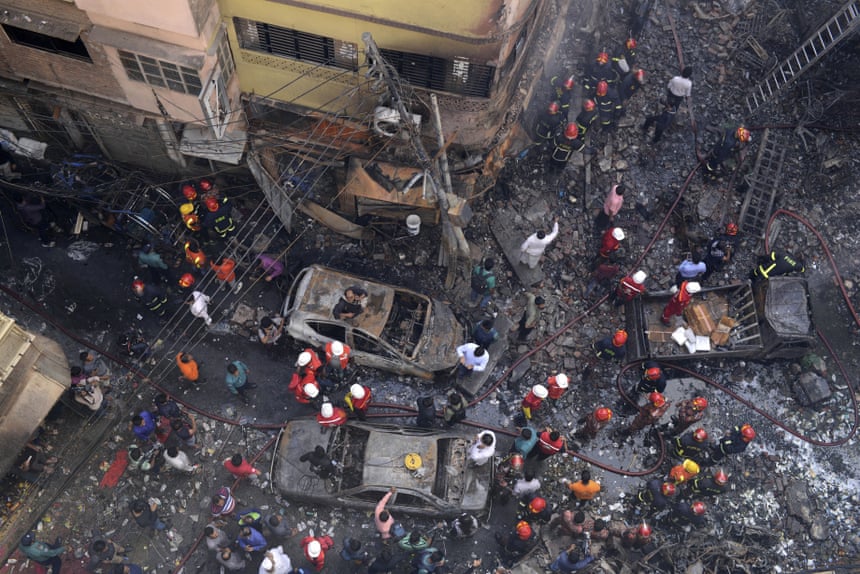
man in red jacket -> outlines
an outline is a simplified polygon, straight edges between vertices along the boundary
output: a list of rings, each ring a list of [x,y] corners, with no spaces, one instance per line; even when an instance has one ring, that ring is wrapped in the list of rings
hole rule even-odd
[[[684,281],[678,290],[668,302],[663,311],[661,318],[661,322],[665,325],[670,325],[670,320],[672,316],[681,315],[686,307],[690,304],[693,295],[701,291],[701,285],[697,282],[692,282]]]
[[[308,536],[302,539],[301,544],[306,558],[314,567],[317,572],[321,571],[325,565],[325,552],[333,547],[334,542],[330,536],[324,535],[325,536],[314,537]]]
[[[345,403],[353,413],[355,413],[359,420],[365,420],[367,411],[370,404],[371,396],[371,390],[369,387],[356,383],[351,386],[349,391],[345,397]]]
[[[565,447],[565,440],[558,431],[554,431],[547,427],[540,435],[536,446],[529,454],[530,458],[535,456],[542,461],[562,451]]]
[[[317,416],[317,421],[323,428],[332,427],[336,427],[344,424],[347,420],[347,415],[344,409],[338,407],[334,407],[329,401],[322,404],[320,412]]]

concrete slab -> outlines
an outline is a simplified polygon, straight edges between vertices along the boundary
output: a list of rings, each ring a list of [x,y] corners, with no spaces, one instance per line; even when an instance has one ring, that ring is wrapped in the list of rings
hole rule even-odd
[[[479,390],[486,384],[508,345],[508,337],[512,323],[506,316],[500,316],[495,319],[495,327],[499,333],[499,340],[492,345],[489,350],[490,359],[487,369],[480,374],[476,374],[458,381],[457,388],[469,397],[473,397],[477,395]]]
[[[540,266],[532,270],[519,262],[520,253],[519,248],[527,236],[522,232],[517,230],[512,213],[506,210],[498,210],[490,227],[493,234],[522,285],[529,288],[545,279]]]

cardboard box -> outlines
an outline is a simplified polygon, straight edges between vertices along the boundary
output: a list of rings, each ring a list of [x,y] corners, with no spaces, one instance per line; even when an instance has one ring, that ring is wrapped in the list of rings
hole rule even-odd
[[[723,346],[727,344],[730,336],[731,329],[736,325],[736,321],[732,318],[727,316],[722,316],[715,330],[710,334],[710,339],[713,346]]]
[[[716,328],[716,324],[707,305],[702,302],[692,302],[684,311],[684,317],[696,335],[709,336]]]

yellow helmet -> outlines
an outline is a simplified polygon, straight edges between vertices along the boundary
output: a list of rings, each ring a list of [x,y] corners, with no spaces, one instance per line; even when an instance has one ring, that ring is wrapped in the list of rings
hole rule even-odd
[[[190,203],[185,203],[181,204],[179,209],[182,216],[187,215],[188,215],[194,212],[194,206],[193,204],[189,202]]]

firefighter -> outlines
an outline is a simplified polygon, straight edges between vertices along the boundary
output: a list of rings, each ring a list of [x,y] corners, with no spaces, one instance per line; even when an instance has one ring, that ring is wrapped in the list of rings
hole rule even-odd
[[[684,459],[691,459],[699,463],[704,462],[708,445],[708,433],[700,427],[694,430],[674,439],[672,449],[675,456]]]
[[[648,545],[651,541],[652,529],[647,523],[643,522],[641,525],[624,530],[621,535],[621,543],[626,548],[641,549]]]
[[[630,72],[631,68],[635,65],[637,44],[636,40],[631,37],[626,40],[623,50],[618,54],[612,57],[612,62],[613,68],[619,76],[623,77],[626,74]]]
[[[623,305],[644,294],[646,290],[643,282],[647,279],[647,275],[643,270],[639,270],[630,275],[628,275],[621,279],[614,293],[614,303],[616,307]]]
[[[307,373],[312,373],[315,377],[323,365],[315,350],[311,348],[307,348],[298,355],[295,365],[297,370],[302,377]]]
[[[657,361],[649,360],[643,363],[643,371],[641,379],[634,388],[631,394],[634,396],[639,393],[648,393],[655,392],[664,393],[667,385],[667,377]]]
[[[719,175],[719,170],[723,163],[727,160],[746,143],[752,140],[750,131],[743,126],[735,128],[730,128],[724,131],[719,142],[711,151],[704,165],[703,174],[706,181],[713,181],[717,179]]]
[[[598,254],[601,259],[611,259],[620,248],[621,244],[620,242],[624,240],[626,236],[622,228],[618,227],[612,227],[604,232],[601,238],[601,243]]]
[[[547,427],[539,436],[538,444],[529,453],[528,458],[536,457],[541,461],[561,452],[566,449],[565,439],[558,432]]]
[[[584,150],[586,146],[583,140],[580,136],[576,123],[570,121],[563,130],[557,130],[553,140],[553,150],[551,156],[551,166],[557,169],[564,169],[568,161],[574,152],[579,152]]]
[[[192,265],[196,270],[200,270],[206,267],[207,263],[207,258],[198,241],[192,238],[186,241],[184,245],[185,260]]]
[[[179,209],[183,223],[187,229],[193,232],[199,232],[201,229],[200,220],[194,204],[190,202],[187,202],[180,205]]]
[[[539,384],[537,384],[532,387],[527,395],[523,399],[521,403],[521,407],[526,420],[531,420],[534,412],[538,410],[542,404],[544,399],[548,397],[548,392],[547,388]]]
[[[659,511],[664,509],[670,504],[670,498],[676,494],[676,488],[674,484],[670,482],[664,482],[658,478],[653,478],[646,483],[645,489],[641,490],[637,493],[637,500],[644,505],[650,506],[652,510]]]
[[[345,377],[351,354],[351,348],[339,341],[329,341],[325,346],[325,364],[324,371],[327,377],[331,377],[339,384]]]
[[[618,74],[611,63],[609,55],[606,51],[602,51],[597,54],[594,62],[589,66],[583,86],[587,94],[594,93],[600,82],[605,82],[610,85],[618,80]]]
[[[639,411],[637,415],[630,424],[626,431],[628,435],[652,425],[656,424],[659,420],[668,410],[671,402],[666,400],[665,396],[661,393],[657,392],[652,392],[648,397],[648,402],[639,407]]]
[[[521,521],[517,523],[513,532],[504,536],[498,532],[494,534],[497,543],[501,546],[501,557],[504,563],[509,566],[526,555],[534,548],[538,541],[537,537],[533,530],[527,521]]]
[[[596,352],[596,356],[601,359],[608,360],[617,359],[622,362],[626,354],[626,350],[625,346],[628,336],[626,332],[622,329],[618,329],[612,336],[609,336],[592,343],[592,349]]]
[[[203,200],[204,199],[212,197],[213,198],[218,199],[219,193],[217,188],[213,180],[204,177],[197,181],[197,188],[200,192]]]
[[[681,501],[672,505],[672,512],[669,516],[669,520],[676,526],[684,526],[689,524],[696,527],[699,527],[705,524],[705,519],[706,507],[704,503],[700,501],[694,501],[691,503]]]
[[[165,316],[167,309],[168,299],[163,289],[159,286],[144,282],[135,276],[132,286],[134,293],[147,308],[151,312],[158,317],[161,318]]]
[[[693,295],[701,291],[701,283],[684,281],[670,300],[665,307],[661,316],[661,321],[664,325],[669,326],[671,317],[676,315],[681,316],[684,310],[690,303]]]
[[[491,492],[491,496],[498,499],[503,506],[509,501],[513,493],[513,486],[515,481],[523,476],[524,460],[523,455],[518,452],[512,452],[501,460],[497,466],[495,471],[493,489]]]
[[[592,126],[599,115],[595,101],[592,99],[587,99],[583,101],[582,108],[575,121],[579,130],[580,135],[584,137]]]
[[[209,197],[204,200],[207,212],[203,219],[202,226],[207,229],[211,229],[216,235],[222,239],[227,238],[235,229],[234,221],[230,215],[231,209],[230,205],[226,198],[220,201],[213,197]]]
[[[301,377],[296,373],[294,373],[288,386],[288,390],[292,391],[297,401],[302,404],[313,404],[320,396],[320,388],[319,384],[315,379],[312,374],[306,374],[305,377]]]
[[[356,383],[351,385],[349,391],[345,396],[344,401],[351,412],[355,413],[359,420],[365,420],[367,411],[369,407],[371,398],[371,389],[367,386]]]
[[[552,101],[549,105],[538,117],[535,127],[535,133],[538,138],[547,142],[551,141],[564,122],[563,114],[560,113],[561,107],[558,101]]]
[[[714,272],[718,272],[722,270],[724,265],[730,262],[738,242],[738,227],[735,223],[731,222],[726,225],[725,232],[711,239],[707,246],[705,257],[706,271],[701,277],[702,282],[706,281]]]
[[[197,199],[198,195],[198,191],[196,185],[192,182],[186,182],[181,185],[180,188],[181,195],[189,202],[193,202]]]
[[[519,508],[517,516],[517,520],[526,520],[532,523],[538,522],[543,523],[548,523],[555,509],[555,506],[549,505],[543,497],[532,494],[523,497],[519,503]]]
[[[694,424],[702,420],[709,403],[705,397],[698,396],[692,399],[686,399],[677,404],[677,414],[671,417],[673,424],[672,434],[677,434],[685,430]]]
[[[181,275],[178,281],[178,285],[182,290],[187,292],[196,282],[194,275],[190,273],[185,273]]]
[[[600,406],[595,409],[585,417],[584,426],[574,434],[575,437],[580,438],[592,439],[596,438],[598,432],[608,424],[612,417],[612,410],[606,407]]]
[[[681,463],[671,468],[668,474],[668,479],[677,485],[687,482],[699,474],[700,470],[699,464],[691,459],[684,459]]]
[[[614,127],[617,118],[623,115],[623,106],[617,90],[614,86],[605,81],[602,81],[597,84],[595,95],[595,100],[597,107],[601,126],[608,129]]]
[[[347,414],[341,407],[335,407],[329,402],[324,402],[321,407],[320,412],[316,417],[317,421],[323,429],[333,427],[342,426],[347,420]]]
[[[566,122],[569,114],[570,104],[572,97],[572,91],[575,85],[574,77],[570,76],[566,77],[557,75],[550,79],[552,91],[553,100],[559,102],[560,114],[560,121]]]
[[[697,476],[688,483],[690,493],[694,495],[706,495],[710,496],[722,494],[726,492],[728,483],[728,476],[722,469],[718,469],[712,476]]]
[[[625,74],[621,81],[618,91],[620,105],[622,106],[626,105],[626,103],[637,91],[641,90],[644,84],[645,76],[644,70],[640,69]],[[623,107],[621,112],[623,115]]]
[[[744,424],[739,426],[735,426],[728,434],[720,439],[717,445],[714,446],[711,455],[711,459],[715,462],[720,462],[729,454],[738,454],[745,451],[749,443],[755,438],[756,434],[754,428],[749,424]]]
[[[796,258],[788,254],[774,251],[769,254],[761,257],[757,260],[757,265],[750,274],[750,279],[755,282],[768,279],[771,277],[785,275],[791,273],[803,273],[805,269],[803,262],[800,258]]]
[[[546,387],[548,390],[548,398],[555,400],[559,400],[569,387],[569,380],[566,374],[562,373],[556,374],[548,377]]]

